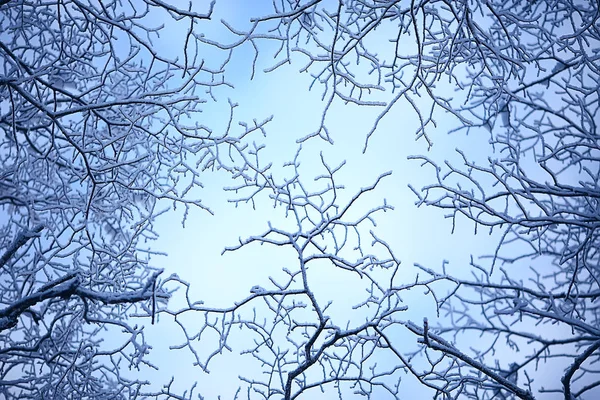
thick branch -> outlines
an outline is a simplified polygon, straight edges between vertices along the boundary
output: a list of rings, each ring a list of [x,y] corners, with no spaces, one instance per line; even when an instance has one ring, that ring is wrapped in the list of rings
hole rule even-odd
[[[408,323],[404,325],[412,332],[423,338],[421,342],[431,349],[439,351],[445,354],[461,360],[470,366],[476,369],[497,382],[503,387],[514,394],[521,399],[528,400],[534,400],[533,395],[528,391],[521,389],[517,384],[512,382],[476,360],[473,359],[439,336],[430,332],[425,333],[424,329],[412,323]]]
[[[576,357],[574,362],[561,379],[564,389],[564,400],[572,400],[574,397],[571,392],[571,380],[574,374],[581,366],[585,360],[589,358],[600,346],[600,340],[588,347],[584,353],[577,357]]]
[[[0,258],[0,269],[2,269],[9,260],[22,246],[26,244],[28,240],[34,237],[38,237],[40,233],[44,228],[41,224],[34,227],[32,231],[24,230],[20,233],[14,241],[8,248],[4,254]]]
[[[78,296],[82,298],[101,302],[105,304],[116,304],[133,303],[153,299],[153,294],[152,287],[158,276],[163,271],[157,271],[151,277],[145,285],[139,290],[121,293],[103,293],[94,291],[80,286],[81,282],[80,275],[75,273],[69,276],[60,278],[44,286],[34,294],[25,297],[17,301],[10,306],[0,311],[0,331],[6,330],[15,326],[20,315],[31,307],[43,301],[53,298],[60,298],[67,299],[73,296]]]

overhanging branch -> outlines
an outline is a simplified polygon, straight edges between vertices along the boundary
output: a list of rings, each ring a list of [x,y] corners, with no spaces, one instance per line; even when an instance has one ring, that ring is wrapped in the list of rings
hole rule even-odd
[[[21,314],[25,312],[31,307],[43,301],[53,298],[60,298],[67,299],[73,296],[77,296],[84,299],[100,302],[106,304],[115,304],[134,303],[154,299],[155,294],[153,288],[157,278],[162,272],[162,270],[155,272],[141,289],[122,293],[113,293],[97,292],[81,286],[81,276],[77,273],[73,273],[49,283],[45,285],[33,294],[16,301],[8,307],[0,311],[0,331],[12,328],[17,324],[18,318]]]
[[[40,233],[43,229],[43,225],[40,224],[36,226],[31,231],[25,230],[18,234],[17,238],[14,241],[8,248],[4,254],[0,258],[0,269],[2,269],[10,259],[22,246],[26,244],[28,240],[35,237],[39,237]],[[2,4],[2,0],[0,0],[0,7]],[[7,2],[8,0],[4,0]]]

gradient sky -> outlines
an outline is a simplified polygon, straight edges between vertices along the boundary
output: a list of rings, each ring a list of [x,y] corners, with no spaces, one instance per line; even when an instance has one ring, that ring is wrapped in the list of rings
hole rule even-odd
[[[419,124],[415,111],[399,102],[380,122],[364,153],[365,139],[381,110],[334,101],[326,118],[334,144],[313,137],[302,145],[300,170],[305,184],[323,172],[319,157],[322,152],[329,165],[346,164],[336,178],[346,188],[340,197],[341,204],[386,171],[393,173],[358,204],[355,212],[364,212],[385,200],[396,209],[376,216],[375,233],[387,242],[402,262],[401,271],[406,282],[414,281],[415,273],[414,262],[438,270],[446,261],[448,273],[463,278],[471,276],[470,258],[494,253],[501,231],[490,234],[483,228],[475,236],[473,222],[460,218],[452,235],[452,222],[441,210],[415,206],[416,197],[408,185],[419,189],[435,180],[434,168],[406,159],[411,155],[424,154],[441,164],[445,160],[459,167],[463,161],[454,149],[462,149],[471,160],[485,165],[488,156],[498,157],[489,144],[490,135],[486,129],[473,129],[468,136],[463,132],[447,134],[459,124],[450,114],[437,111],[434,116],[438,128],[430,126],[428,132],[433,142],[431,149],[425,140],[414,140]],[[285,249],[255,245],[222,255],[223,248],[237,244],[239,239],[264,232],[269,222],[274,225],[289,224],[281,207],[274,209],[271,201],[259,202],[254,210],[249,203],[237,206],[227,201],[234,196],[222,188],[236,184],[223,171],[202,173],[204,189],[194,192],[215,215],[199,209],[191,209],[183,225],[184,211],[181,207],[159,217],[155,226],[159,240],[140,245],[169,255],[152,257],[150,265],[165,269],[163,278],[175,273],[191,285],[191,299],[204,301],[207,306],[226,307],[249,296],[252,286],[272,287],[268,279],[283,276],[282,268],[293,268],[297,262],[295,254]],[[298,148],[296,141],[317,129],[323,115],[322,87],[318,85],[309,90],[313,78],[297,71],[305,65],[301,57],[269,74],[262,71],[272,65],[275,43],[261,43],[256,76],[250,80],[254,50],[249,44],[237,49],[226,68],[226,78],[235,88],[220,87],[214,90],[217,102],[208,99],[200,123],[209,127],[218,135],[226,129],[230,110],[227,99],[239,104],[235,111],[233,127],[239,132],[238,122],[274,118],[266,126],[266,138],[255,132],[251,139],[266,146],[262,152],[262,163],[271,163],[274,176],[284,176],[283,164],[293,158]],[[237,376],[251,377],[259,366],[250,355],[239,355],[249,337],[245,330],[235,332],[233,353],[225,353],[212,361],[210,375],[192,365],[194,359],[188,350],[169,350],[169,346],[181,344],[182,332],[166,315],[162,315],[158,324],[145,326],[146,340],[154,347],[148,359],[161,368],[158,372],[145,368],[131,375],[146,377],[150,382],[149,390],[157,390],[175,376],[174,392],[182,392],[198,381],[197,392],[209,399],[231,399],[240,383]],[[364,283],[353,275],[324,266],[311,286],[320,302],[332,301],[331,315],[340,323],[360,320],[361,314],[351,307],[364,299]],[[220,22],[221,18],[243,31],[251,17],[268,13],[272,5],[267,1],[217,0],[213,19],[197,26],[208,37],[225,43],[236,40]],[[403,296],[408,309],[402,317],[419,325],[426,316],[434,327],[437,318],[433,300],[417,289]],[[169,24],[153,42],[163,56],[180,57],[187,25]],[[200,55],[210,67],[217,68],[227,56],[225,52],[201,44]],[[563,367],[542,367],[538,385],[559,380]],[[409,378],[401,390],[409,398],[420,398],[427,391]],[[399,331],[396,339],[400,347],[417,348],[416,336]],[[200,326],[202,316],[190,314],[183,320],[190,331]],[[384,53],[389,50],[389,43],[373,40],[370,51]],[[119,345],[123,337],[116,332],[108,332],[105,345]],[[477,339],[466,336],[456,345],[467,350]],[[331,394],[310,391],[301,398],[331,398]],[[177,293],[168,306],[175,309],[182,305],[181,293]],[[197,348],[206,353],[213,352],[215,343],[198,344]],[[526,279],[530,273],[525,267],[513,271]],[[542,269],[546,260],[540,259],[527,263]],[[506,365],[511,362],[507,353],[497,355]],[[397,362],[395,358],[383,356],[380,364]],[[187,1],[169,1],[176,6],[187,7]],[[0,100],[0,114],[9,102]],[[158,19],[147,21],[155,26],[163,23]],[[385,92],[382,97],[389,100],[393,93]],[[415,360],[416,369],[425,365]],[[147,317],[139,323],[148,324]]]
[[[390,244],[402,263],[408,281],[414,279],[413,262],[433,268],[441,267],[443,260],[449,260],[454,272],[468,266],[470,254],[490,253],[497,240],[497,236],[473,235],[473,224],[464,219],[454,235],[450,235],[451,223],[440,210],[415,207],[416,198],[407,185],[419,188],[434,179],[433,168],[421,168],[419,162],[406,160],[408,155],[426,154],[436,160],[460,160],[454,149],[459,147],[480,158],[489,151],[487,132],[465,138],[461,133],[447,136],[446,132],[457,123],[441,112],[435,117],[439,128],[432,135],[434,146],[428,151],[425,140],[415,141],[418,120],[412,110],[396,107],[380,124],[365,154],[363,149],[366,136],[380,110],[335,102],[327,118],[334,146],[316,138],[304,143],[302,153],[302,171],[305,181],[319,174],[319,155],[321,151],[331,166],[347,161],[339,176],[346,189],[345,196],[350,197],[361,187],[368,186],[384,171],[394,172],[367,199],[375,204],[385,199],[395,207],[394,211],[379,215],[375,232]],[[204,175],[205,188],[200,195],[215,215],[199,210],[191,210],[184,229],[181,222],[181,209],[160,218],[157,229],[161,236],[151,247],[168,252],[168,257],[153,258],[154,265],[166,268],[165,276],[174,272],[191,284],[193,297],[213,306],[227,306],[248,296],[253,285],[269,286],[269,276],[277,276],[286,265],[294,265],[294,254],[265,246],[250,246],[234,253],[221,254],[222,248],[237,243],[237,238],[264,232],[268,220],[275,224],[281,219],[281,213],[274,213],[272,203],[258,204],[255,211],[248,205],[236,208],[225,201],[232,196],[220,189],[232,184],[223,173]],[[206,120],[200,121],[216,131],[225,125],[228,113],[227,98],[239,104],[234,121],[261,120],[273,114],[273,120],[267,126],[267,138],[255,136],[257,142],[265,142],[264,159],[273,163],[274,174],[279,173],[282,164],[293,157],[297,149],[296,139],[311,133],[318,127],[324,106],[319,85],[309,92],[310,75],[297,73],[302,63],[285,66],[269,74],[259,73],[250,81],[252,49],[247,46],[237,53],[228,67],[227,77],[236,89],[218,91],[218,104],[207,104]],[[199,368],[191,368],[191,358],[186,350],[168,352],[166,346],[177,343],[179,330],[163,319],[157,326],[147,327],[148,341],[155,346],[150,358],[162,367],[152,384],[176,376],[176,387],[185,388],[198,379],[201,393],[209,399],[221,393],[227,399],[237,387],[237,374],[251,375],[242,366],[252,364],[250,357],[227,354],[215,360],[210,376],[205,376]],[[362,288],[351,278],[326,269],[314,288],[317,295],[333,300],[341,313],[362,299]],[[418,292],[404,299],[409,307],[405,318],[420,323],[425,315],[435,321],[434,302]],[[228,11],[220,1],[215,11],[224,13],[227,20],[239,25],[248,20],[248,11],[237,1]],[[269,56],[260,54],[259,69],[270,66]],[[347,293],[354,284],[356,301]],[[416,345],[416,337],[406,334],[407,340]],[[416,385],[408,385],[405,390],[418,390]],[[367,202],[362,202],[363,211],[371,205]]]
[[[393,172],[360,206],[366,210],[385,199],[395,207],[394,211],[378,215],[376,233],[390,244],[397,257],[402,260],[402,270],[408,281],[414,279],[414,262],[437,270],[446,259],[452,275],[466,277],[470,275],[469,257],[492,253],[498,241],[500,231],[490,235],[484,229],[474,236],[472,221],[459,220],[455,233],[451,235],[452,224],[440,210],[415,206],[416,197],[407,186],[411,184],[418,189],[435,180],[432,167],[421,167],[419,162],[407,160],[408,155],[424,154],[436,161],[448,160],[458,166],[462,161],[454,149],[461,148],[474,161],[484,162],[492,153],[487,130],[473,131],[468,137],[463,133],[446,134],[458,124],[446,113],[435,113],[437,129],[429,129],[434,145],[430,150],[424,140],[415,141],[418,120],[414,112],[399,104],[382,120],[363,154],[364,140],[381,109],[345,105],[338,101],[331,107],[327,118],[334,144],[314,138],[305,143],[301,155],[304,182],[319,174],[319,155],[321,151],[330,165],[346,162],[337,182],[346,186],[345,197],[349,198],[360,188],[370,185],[382,172]],[[226,201],[233,196],[221,188],[234,184],[223,172],[203,174],[204,189],[199,194],[215,215],[193,208],[182,227],[183,210],[179,209],[160,217],[156,226],[161,238],[149,244],[154,250],[168,252],[168,257],[152,257],[152,265],[166,269],[164,276],[175,273],[191,284],[192,298],[213,306],[227,306],[248,296],[250,288],[257,284],[269,288],[269,277],[281,276],[281,268],[295,264],[295,255],[285,250],[256,245],[221,255],[223,249],[250,235],[261,234],[267,227],[267,223],[284,223],[282,213],[271,202],[259,203],[254,211],[248,204],[237,207]],[[216,89],[217,103],[207,102],[202,123],[217,132],[225,128],[229,112],[227,98],[239,104],[233,122],[262,120],[272,115],[273,119],[266,127],[268,137],[254,136],[256,142],[266,144],[263,161],[273,162],[273,175],[281,174],[281,165],[297,152],[296,140],[314,131],[320,122],[324,105],[321,99],[322,88],[318,86],[309,91],[312,80],[308,74],[298,74],[303,62],[285,66],[267,75],[259,71],[271,65],[269,45],[265,45],[258,62],[258,74],[250,81],[250,71],[253,54],[251,46],[246,46],[237,51],[227,68],[226,78],[236,89]],[[225,354],[213,361],[210,376],[191,366],[192,358],[187,350],[169,351],[168,346],[180,343],[181,333],[166,317],[158,325],[146,327],[147,340],[154,348],[149,358],[161,367],[159,372],[144,371],[156,390],[172,376],[176,378],[174,387],[183,390],[198,380],[198,391],[207,398],[231,398],[238,385],[237,375],[251,376],[254,362],[249,355]],[[349,308],[362,299],[361,282],[348,275],[325,269],[313,288],[319,298],[333,300],[340,319],[353,319]],[[236,27],[244,27],[250,14],[259,15],[265,11],[255,5],[269,2],[217,1],[214,20],[202,26],[207,36],[224,41],[231,40],[218,21],[223,17]],[[420,324],[425,315],[434,324],[436,319],[433,300],[416,291],[403,298],[409,307],[405,319]],[[176,49],[174,38],[187,27],[169,26],[156,44],[166,53]],[[225,57],[222,53],[203,47],[203,57],[215,66]],[[403,389],[409,399],[424,389],[410,383]],[[406,343],[416,346],[416,336],[406,334]],[[320,397],[313,390],[306,398],[328,398],[328,392]],[[185,322],[191,327],[198,323],[191,315]],[[170,307],[178,305],[176,297]],[[356,293],[355,301],[348,293]],[[208,343],[205,351],[213,351]]]

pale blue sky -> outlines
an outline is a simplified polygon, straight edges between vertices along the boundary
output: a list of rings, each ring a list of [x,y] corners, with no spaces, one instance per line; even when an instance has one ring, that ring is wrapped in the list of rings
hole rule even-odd
[[[417,189],[435,180],[434,169],[406,159],[410,155],[424,154],[441,164],[445,159],[457,166],[463,162],[454,149],[463,149],[470,160],[483,164],[492,153],[487,129],[473,129],[468,137],[463,133],[446,134],[458,124],[449,113],[437,111],[434,116],[438,128],[429,125],[428,133],[434,143],[430,149],[424,139],[415,142],[418,120],[415,112],[400,102],[381,120],[364,153],[364,141],[382,109],[346,105],[338,100],[329,109],[326,121],[334,144],[315,138],[303,143],[300,170],[305,183],[321,173],[319,154],[331,165],[347,162],[336,178],[347,188],[340,197],[341,204],[386,171],[393,171],[375,191],[367,195],[356,211],[365,211],[385,200],[396,209],[376,216],[377,226],[373,230],[390,245],[402,264],[402,278],[409,282],[415,278],[414,262],[437,270],[448,259],[448,271],[455,276],[468,277],[470,257],[493,253],[501,232],[490,235],[484,228],[474,235],[472,222],[464,218],[458,220],[455,232],[451,236],[452,222],[438,209],[415,206],[416,197],[408,187],[410,183]],[[221,255],[223,249],[248,236],[262,233],[268,225],[289,224],[281,208],[274,209],[271,201],[259,202],[255,210],[249,205],[234,206],[226,201],[234,196],[221,188],[234,184],[223,171],[203,174],[204,189],[194,192],[215,214],[192,208],[183,227],[181,208],[159,217],[155,227],[161,238],[148,244],[153,250],[167,252],[169,256],[152,258],[151,265],[165,269],[164,278],[174,272],[191,285],[191,299],[204,301],[207,306],[225,307],[250,295],[250,288],[256,285],[271,288],[269,278],[281,279],[283,268],[296,266],[296,255],[289,250],[255,245]],[[199,123],[210,127],[215,134],[223,133],[230,113],[227,99],[239,104],[233,119],[234,132],[239,130],[238,121],[253,122],[273,116],[273,120],[266,125],[267,137],[254,133],[251,139],[267,147],[261,152],[263,163],[271,162],[274,176],[283,176],[282,164],[293,157],[298,147],[296,140],[318,129],[325,104],[321,97],[323,88],[317,84],[310,92],[311,76],[297,73],[304,64],[302,57],[294,57],[294,63],[267,74],[261,71],[273,64],[272,53],[276,44],[262,43],[254,80],[249,80],[254,49],[248,45],[237,49],[226,69],[226,78],[235,88],[215,88],[216,103],[209,99]],[[151,388],[158,390],[172,376],[176,378],[174,389],[181,391],[198,381],[197,391],[210,400],[219,395],[230,399],[240,383],[238,375],[251,377],[259,366],[250,355],[239,355],[249,337],[245,331],[237,331],[233,337],[234,351],[213,359],[210,376],[193,366],[189,350],[169,351],[169,346],[181,343],[181,331],[164,315],[158,325],[146,326],[147,341],[155,348],[148,358],[161,368],[159,372],[141,371],[151,382]],[[311,286],[320,302],[333,301],[329,314],[342,325],[347,319],[354,323],[362,318],[361,311],[353,311],[352,306],[364,299],[364,283],[358,276],[323,266]],[[197,27],[214,40],[226,42],[236,39],[220,24],[221,17],[242,30],[252,15],[262,15],[271,6],[267,1],[218,0],[212,21],[202,23]],[[433,300],[418,289],[404,296],[407,307],[403,318],[420,324],[425,316],[434,327],[436,321]],[[189,26],[174,24],[166,27],[154,43],[164,56],[182,57],[183,35]],[[226,56],[225,52],[200,44],[200,55],[210,68],[218,68]],[[417,349],[416,336],[398,330],[397,345]],[[559,379],[562,366],[542,368],[544,375],[536,384]],[[418,398],[424,389],[409,378],[402,390],[408,397]],[[385,54],[390,50],[390,44],[372,38],[370,51]],[[190,331],[201,326],[200,315],[190,314],[183,319]],[[456,345],[467,350],[472,344],[473,337],[465,336]],[[200,353],[212,353],[214,343],[198,343]],[[119,344],[120,335],[107,335],[106,344]],[[328,391],[320,397],[313,390],[303,398],[331,398]],[[181,302],[181,293],[174,295],[170,308],[177,308]],[[525,278],[532,274],[520,266],[514,273]],[[396,363],[395,358],[382,355],[381,364]],[[547,260],[541,259],[530,263],[542,269]],[[387,90],[378,99],[390,100],[393,94]],[[535,165],[525,158],[527,168],[536,169]],[[411,37],[405,37],[403,45],[411,46]],[[184,8],[188,1],[172,3]],[[415,367],[425,367],[418,359]],[[0,102],[0,112],[7,104]],[[150,24],[161,25],[159,19]]]
[[[330,166],[346,160],[346,165],[338,176],[346,187],[345,196],[352,196],[361,187],[368,186],[384,171],[394,172],[367,199],[375,204],[385,198],[396,210],[378,215],[376,233],[390,244],[402,263],[402,270],[408,280],[414,279],[413,262],[437,269],[448,259],[454,273],[466,272],[471,254],[489,253],[497,241],[498,235],[473,235],[473,224],[465,220],[458,223],[456,234],[450,235],[451,221],[439,210],[414,206],[416,198],[407,186],[410,182],[416,189],[434,180],[433,168],[421,168],[419,162],[406,160],[408,155],[427,153],[434,160],[460,160],[454,149],[460,147],[481,162],[487,157],[489,134],[484,130],[467,138],[462,133],[449,136],[444,132],[457,125],[445,112],[436,114],[437,129],[432,135],[434,146],[428,153],[427,142],[413,140],[419,124],[414,111],[397,106],[383,120],[371,139],[367,152],[363,154],[364,140],[381,109],[345,105],[338,101],[334,103],[326,119],[335,145],[315,138],[305,143],[302,152],[302,171],[305,180],[319,174],[319,153],[323,152]],[[227,306],[248,296],[253,285],[269,286],[269,276],[280,276],[282,267],[295,265],[295,255],[288,251],[255,245],[230,254],[220,255],[223,248],[237,243],[238,238],[261,233],[266,229],[268,220],[277,225],[282,213],[273,209],[271,202],[259,204],[254,212],[249,205],[236,208],[224,201],[232,196],[219,188],[231,185],[223,173],[203,176],[206,187],[201,194],[204,201],[214,212],[214,217],[200,210],[192,210],[183,229],[180,211],[161,217],[156,228],[162,237],[151,246],[169,253],[168,257],[153,259],[153,264],[167,269],[165,275],[176,273],[191,284],[193,297],[213,306]],[[255,140],[267,144],[262,156],[274,165],[274,175],[280,173],[280,166],[295,154],[297,147],[295,140],[317,129],[322,114],[321,87],[308,91],[312,80],[308,74],[297,74],[302,62],[265,74],[259,72],[251,82],[248,75],[253,51],[247,45],[231,62],[227,76],[237,89],[217,91],[219,103],[207,105],[206,120],[200,121],[216,131],[224,125],[229,111],[226,103],[227,97],[239,104],[234,121],[261,120],[273,114],[273,120],[267,126],[267,138],[255,136]],[[159,374],[164,380],[171,375],[176,377],[176,387],[185,388],[198,379],[202,395],[213,399],[218,393],[229,399],[238,385],[237,374],[252,375],[252,357],[231,354],[215,359],[210,376],[205,376],[199,368],[191,368],[188,350],[168,352],[167,345],[177,344],[179,331],[162,319],[159,325],[146,329],[154,348],[151,357],[162,368]],[[354,304],[363,299],[362,284],[354,275],[337,273],[327,268],[313,287],[316,294],[333,301],[340,319]],[[417,290],[404,298],[409,308],[405,317],[419,324],[426,315],[435,324],[434,302]],[[226,18],[240,23],[247,18],[247,9],[235,8]],[[258,70],[270,65],[269,56],[261,56]],[[416,337],[406,334],[403,342],[416,346]],[[405,387],[406,393],[423,390],[413,383]],[[216,10],[224,12],[222,2]],[[381,363],[396,361],[382,359]],[[360,205],[366,210],[369,203]],[[191,316],[188,324],[195,324]]]

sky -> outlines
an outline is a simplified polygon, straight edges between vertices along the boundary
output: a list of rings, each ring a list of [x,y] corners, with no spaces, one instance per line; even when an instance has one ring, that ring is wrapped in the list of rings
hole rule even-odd
[[[335,102],[329,111],[327,119],[334,145],[315,138],[304,143],[301,151],[304,182],[323,172],[319,167],[320,152],[331,166],[346,162],[338,178],[346,188],[343,196],[351,196],[362,187],[369,186],[382,172],[393,171],[368,198],[360,211],[385,199],[396,209],[378,216],[376,233],[389,243],[402,262],[401,270],[408,282],[415,277],[414,262],[437,270],[446,259],[456,275],[467,274],[470,256],[491,252],[498,240],[498,235],[473,234],[473,224],[463,219],[451,236],[452,223],[440,210],[415,206],[416,198],[407,184],[418,189],[435,178],[434,170],[406,157],[424,153],[439,162],[445,159],[460,163],[456,148],[467,150],[470,156],[481,162],[490,151],[488,131],[482,130],[467,137],[459,132],[449,136],[446,132],[457,123],[445,113],[436,114],[437,128],[432,134],[434,145],[430,149],[424,140],[415,141],[418,121],[413,111],[398,106],[382,120],[364,153],[365,138],[380,110]],[[262,233],[269,223],[282,223],[281,213],[274,212],[272,202],[258,203],[255,211],[248,205],[233,206],[225,201],[232,196],[220,188],[233,185],[223,173],[203,175],[205,187],[201,194],[204,202],[215,214],[192,209],[182,227],[183,210],[178,210],[160,218],[156,227],[161,236],[151,247],[168,253],[167,257],[154,258],[151,263],[166,269],[165,276],[175,272],[190,284],[192,297],[213,306],[227,306],[248,296],[253,285],[269,286],[269,277],[280,275],[283,267],[294,264],[294,253],[265,246],[250,246],[239,251],[221,254],[224,247],[237,244],[238,239]],[[216,130],[225,123],[229,111],[225,101],[228,97],[239,104],[234,120],[248,121],[274,117],[266,126],[267,136],[255,138],[266,145],[263,157],[273,164],[274,174],[282,173],[281,166],[297,152],[296,140],[314,131],[320,122],[324,106],[320,86],[308,91],[312,79],[306,74],[298,74],[302,62],[286,66],[267,74],[259,72],[250,80],[252,49],[248,46],[235,53],[228,69],[227,79],[236,87],[218,94],[218,103],[207,105],[206,119],[201,122]],[[147,328],[148,341],[154,346],[151,357],[162,370],[151,380],[154,386],[172,375],[176,378],[175,387],[186,388],[197,380],[204,396],[230,398],[237,387],[237,376],[253,365],[248,358],[229,353],[216,358],[209,375],[203,374],[199,368],[191,368],[192,357],[186,350],[168,351],[168,347],[180,339],[178,328],[163,319],[157,326]],[[362,283],[326,268],[312,286],[317,295],[332,300],[340,319],[351,318],[350,307],[362,299]],[[408,309],[406,319],[420,324],[424,317],[436,321],[434,305],[430,298],[416,291],[405,298]],[[260,13],[258,9],[249,10],[238,2],[226,9],[221,1],[216,10],[232,23],[244,24],[250,12]],[[423,394],[423,388],[408,382],[404,393]],[[266,52],[259,56],[259,70],[269,66],[270,60]],[[416,337],[406,334],[406,340],[416,346]],[[331,392],[319,397],[313,392],[310,398],[330,398]],[[206,35],[220,31],[217,26]],[[185,322],[193,326],[193,316]]]
[[[363,212],[385,200],[395,208],[377,217],[376,233],[388,243],[402,263],[400,270],[408,283],[415,277],[414,262],[438,270],[446,261],[448,270],[455,276],[466,277],[470,275],[470,258],[493,252],[499,240],[499,231],[491,235],[482,229],[475,236],[472,222],[461,219],[452,235],[452,222],[438,209],[415,206],[417,199],[408,184],[418,189],[436,179],[433,169],[407,157],[423,154],[439,162],[446,160],[457,166],[462,162],[455,149],[463,149],[471,160],[483,163],[492,152],[488,132],[484,129],[448,134],[458,123],[448,113],[435,113],[437,128],[429,128],[433,144],[430,148],[424,139],[414,140],[419,121],[413,111],[399,103],[380,123],[364,152],[365,138],[381,110],[336,102],[330,108],[326,119],[334,144],[315,138],[302,144],[301,171],[305,183],[323,172],[320,166],[320,153],[331,166],[346,162],[338,177],[345,188],[340,199],[348,199],[363,187],[369,186],[381,173],[392,172],[357,208]],[[166,269],[162,277],[175,273],[190,284],[190,297],[215,307],[225,307],[249,296],[252,286],[270,287],[269,277],[282,277],[282,268],[295,266],[295,253],[282,249],[252,245],[235,252],[222,253],[224,248],[237,244],[239,239],[262,233],[269,225],[288,224],[280,208],[274,210],[272,202],[258,202],[255,210],[248,203],[237,206],[227,201],[234,196],[222,188],[236,184],[223,171],[203,173],[204,189],[197,193],[214,214],[198,209],[191,209],[183,224],[184,212],[181,208],[159,217],[155,226],[161,237],[146,245],[169,255],[150,259],[153,266]],[[271,65],[270,51],[274,50],[265,44],[259,55],[257,73],[250,80],[253,51],[249,45],[236,51],[227,68],[226,78],[235,87],[215,89],[217,102],[208,101],[201,122],[218,133],[226,128],[229,114],[228,98],[237,104],[233,122],[272,119],[266,126],[266,138],[254,133],[255,142],[266,146],[262,154],[264,161],[273,163],[272,171],[277,177],[285,174],[283,164],[295,156],[298,148],[297,140],[311,133],[320,125],[324,105],[318,85],[309,91],[311,76],[297,72],[304,64],[299,60],[267,74],[260,71]],[[154,347],[148,358],[160,367],[160,371],[141,370],[141,374],[150,380],[150,390],[158,389],[173,376],[175,380],[174,389],[183,391],[198,381],[198,391],[207,398],[232,398],[239,383],[238,375],[252,376],[256,363],[251,357],[237,354],[247,339],[243,331],[237,334],[238,348],[214,358],[209,375],[192,366],[193,358],[187,349],[170,351],[169,347],[182,342],[181,330],[164,315],[156,325],[145,327],[148,342]],[[351,307],[363,299],[363,283],[352,274],[342,274],[325,266],[311,286],[321,301],[332,300],[332,312],[339,321],[357,319]],[[240,29],[246,26],[250,15],[262,15],[270,2],[250,2],[230,0],[217,2],[213,20],[201,26],[207,36],[224,41],[232,40],[220,23],[221,17]],[[415,290],[403,298],[408,308],[404,318],[419,324],[426,316],[433,326],[437,318],[431,298]],[[179,56],[176,45],[187,26],[169,25],[155,43],[163,55]],[[219,65],[225,57],[223,53],[203,46],[201,55],[213,65]],[[409,398],[418,398],[425,390],[409,380],[402,390]],[[399,343],[416,347],[416,336],[408,334],[397,339]],[[193,314],[183,319],[190,331],[200,323]],[[548,380],[556,380],[560,374],[557,368],[544,371]],[[331,398],[331,393],[317,394],[313,391],[304,398]],[[172,299],[171,308],[181,305],[180,292]],[[212,352],[211,344],[198,344],[199,351]],[[394,362],[393,358],[382,357],[381,364]]]

